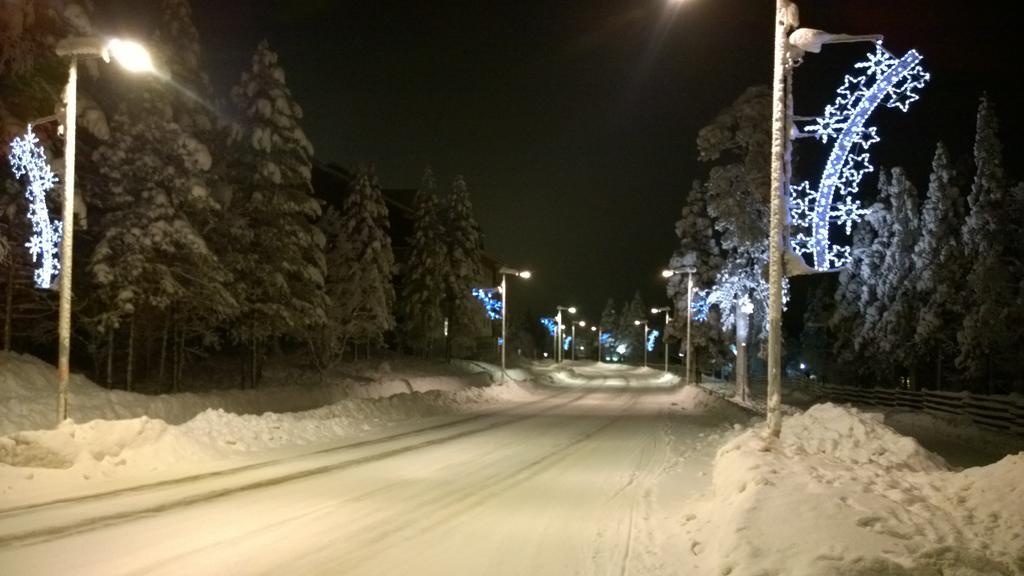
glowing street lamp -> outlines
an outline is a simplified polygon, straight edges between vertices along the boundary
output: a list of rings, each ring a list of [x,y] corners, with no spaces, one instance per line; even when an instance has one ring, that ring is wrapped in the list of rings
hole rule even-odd
[[[54,49],[58,55],[70,57],[69,75],[65,96],[66,105],[65,114],[65,188],[63,200],[63,232],[60,249],[61,268],[58,325],[58,402],[57,413],[59,423],[69,417],[68,403],[69,360],[70,352],[72,267],[76,132],[78,58],[83,57],[99,57],[108,63],[112,57],[124,68],[133,73],[154,73],[155,69],[148,51],[141,45],[132,41],[91,37],[85,38],[76,37],[61,40]]]
[[[529,279],[533,274],[529,271],[521,271],[506,267],[503,267],[498,271],[501,275],[501,283],[500,287],[502,298],[502,337],[500,351],[501,349],[501,382],[504,383],[506,378],[506,362],[507,334],[507,286],[506,275],[513,275],[525,279]]]
[[[643,367],[646,368],[647,366],[647,348],[648,328],[648,324],[647,320],[634,320],[634,325],[637,326],[643,325],[644,331],[644,335],[642,344],[643,352]]]
[[[696,271],[696,267],[692,266],[686,266],[673,269],[667,269],[662,271],[662,277],[667,279],[677,274],[687,274],[687,302],[686,313],[687,317],[686,340],[686,372],[685,383],[690,385],[692,347],[691,346],[691,329],[692,307],[693,281],[693,275]]]
[[[556,335],[554,347],[555,349],[555,359],[556,363],[562,362],[562,342],[564,326],[562,322],[562,311],[566,311],[571,315],[575,315],[577,311],[576,307],[572,306],[567,307],[563,306],[557,306],[556,323]]]
[[[668,373],[668,331],[670,320],[671,322],[670,313],[671,307],[665,306],[667,307],[654,308],[650,309],[652,314],[656,314],[664,312],[665,316],[665,334],[663,338],[664,356],[664,372]]]

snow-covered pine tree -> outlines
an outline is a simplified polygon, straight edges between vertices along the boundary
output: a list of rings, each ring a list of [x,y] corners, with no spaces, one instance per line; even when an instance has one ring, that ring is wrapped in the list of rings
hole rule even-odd
[[[447,265],[445,233],[440,217],[440,209],[434,176],[431,169],[427,168],[416,196],[410,255],[401,272],[401,297],[399,301],[399,315],[403,339],[411,348],[424,355],[428,355],[433,342],[442,335],[444,322],[443,303],[445,295],[445,279],[451,275],[446,270]]]
[[[931,361],[935,370],[933,381],[936,389],[942,389],[944,359],[952,358],[956,353],[956,328],[961,325],[963,312],[962,298],[966,290],[963,273],[964,267],[960,232],[964,218],[964,199],[956,182],[957,176],[945,146],[940,142],[936,147],[927,195],[921,214],[921,238],[913,254],[915,274],[913,286],[917,293],[921,307],[914,337],[914,343],[917,357]]]
[[[446,216],[443,220],[445,227],[447,265],[443,268],[446,273],[444,311],[449,324],[446,358],[450,359],[455,349],[468,349],[472,344],[472,327],[481,311],[471,292],[479,281],[481,268],[482,239],[479,225],[475,219],[468,189],[463,176],[455,176],[450,193],[446,199],[444,208]]]
[[[624,358],[629,361],[639,361],[643,356],[643,348],[646,344],[643,340],[643,326],[636,326],[634,321],[647,319],[649,311],[639,291],[637,291],[619,316],[619,323],[616,332],[616,345],[626,345]]]
[[[889,247],[892,243],[892,217],[889,206],[889,198],[891,190],[889,173],[884,168],[879,170],[878,197],[864,221],[873,229],[871,246],[865,250],[856,273],[861,278],[861,291],[858,303],[859,314],[861,319],[857,324],[859,329],[853,334],[853,345],[858,357],[870,361],[863,369],[873,371],[871,378],[880,378],[886,373],[880,356],[879,343],[880,337],[878,329],[882,319],[886,304],[882,301],[878,283]]]
[[[367,347],[382,344],[384,333],[395,328],[393,310],[395,298],[393,285],[394,259],[389,232],[388,211],[373,169],[363,166],[358,169],[352,188],[345,201],[338,225],[338,236],[331,239],[332,249],[328,256],[330,263],[327,278],[327,288],[330,301],[328,322],[338,335],[336,346],[342,352],[350,342],[357,351],[360,344]]]
[[[605,357],[611,353],[615,349],[616,334],[619,324],[619,320],[614,300],[612,297],[607,300],[601,315],[599,326],[602,335],[608,334],[607,344],[601,346],[601,353],[600,360],[603,361]]]
[[[696,268],[693,278],[693,284],[695,288],[712,286],[723,264],[721,249],[715,235],[713,224],[707,210],[705,186],[699,181],[694,181],[684,203],[680,220],[676,221],[675,232],[680,241],[679,247],[673,254],[669,263],[670,269],[692,266]],[[686,324],[687,290],[689,279],[687,274],[676,274],[668,279],[666,290],[668,296],[674,305],[675,312],[669,333],[682,340],[681,346],[685,346]],[[691,370],[696,371],[700,358],[707,347],[710,332],[717,329],[716,325],[706,322],[691,322],[691,341],[695,357],[691,364]]]
[[[106,185],[106,192],[92,199],[101,216],[93,231],[97,242],[87,267],[101,307],[92,320],[101,335],[108,335],[125,323],[128,328],[126,384],[131,385],[137,321],[149,321],[168,312],[176,315],[178,330],[208,331],[234,313],[237,306],[227,288],[228,274],[199,231],[217,221],[221,208],[210,197],[201,175],[210,168],[210,157],[204,146],[186,132],[174,121],[169,99],[155,80],[140,80],[113,118],[111,138],[97,149],[92,157]]]
[[[861,300],[865,290],[870,290],[871,280],[862,275],[865,261],[870,255],[877,232],[871,221],[863,221],[856,224],[853,231],[851,246],[851,262],[839,272],[838,283],[834,297],[835,306],[829,319],[829,331],[833,338],[832,350],[842,382],[849,385],[860,380],[868,364],[860,353],[857,342],[858,337],[863,331],[864,319]]]
[[[161,15],[153,40],[159,51],[159,60],[180,90],[175,90],[175,119],[182,129],[206,141],[214,123],[211,117],[213,90],[208,77],[201,67],[201,51],[199,35],[196,29],[189,0],[161,0]]]
[[[892,377],[899,373],[914,376],[915,356],[912,345],[917,315],[920,308],[913,285],[913,253],[920,236],[920,223],[917,191],[907,178],[903,168],[893,168],[891,177],[889,198],[891,205],[891,228],[888,235],[889,242],[877,281],[881,317],[877,329],[878,346],[882,356],[876,362],[889,365]],[[917,387],[917,382],[911,377],[911,384]]]
[[[254,386],[258,378],[262,342],[287,334],[305,339],[309,332],[326,321],[324,284],[325,266],[323,253],[324,237],[315,223],[321,212],[319,202],[312,196],[311,179],[312,145],[301,128],[302,110],[292,96],[276,54],[264,40],[256,49],[250,66],[232,92],[240,121],[232,128],[231,180],[234,188],[224,224],[219,227],[219,252],[234,276],[233,292],[242,309],[232,333],[251,348],[248,381]]]
[[[985,384],[985,390],[992,391],[995,367],[1009,353],[1017,353],[1016,343],[1009,340],[1010,333],[1007,324],[1007,315],[1013,304],[1011,268],[1007,264],[1010,237],[1007,219],[1009,206],[1002,163],[1002,147],[997,134],[998,124],[992,103],[987,96],[983,96],[978,108],[974,154],[976,173],[968,199],[969,211],[962,231],[965,259],[968,267],[965,317],[957,339],[961,350],[956,363],[972,381]]]

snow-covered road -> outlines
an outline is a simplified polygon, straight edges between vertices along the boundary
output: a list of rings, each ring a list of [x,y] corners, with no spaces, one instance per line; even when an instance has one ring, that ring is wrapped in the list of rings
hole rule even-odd
[[[551,384],[534,400],[475,414],[438,418],[380,437],[298,453],[266,463],[86,498],[0,511],[0,565],[4,574],[534,574],[660,574],[676,572],[667,563],[667,538],[681,522],[686,496],[706,487],[713,452],[733,434],[730,410],[701,410],[674,379],[652,370],[582,367],[539,375]]]

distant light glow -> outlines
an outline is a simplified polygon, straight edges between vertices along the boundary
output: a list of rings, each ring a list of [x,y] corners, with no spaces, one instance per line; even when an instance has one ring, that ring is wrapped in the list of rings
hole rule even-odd
[[[628,348],[625,344],[619,344],[615,349],[616,353],[623,355],[627,352]]]
[[[60,272],[59,249],[63,229],[61,220],[55,220],[51,222],[46,203],[47,193],[54,188],[58,180],[48,163],[43,149],[29,124],[24,136],[15,139],[11,142],[9,158],[15,178],[19,179],[23,176],[28,175],[28,185],[25,194],[29,202],[28,217],[32,225],[32,235],[25,245],[29,250],[33,262],[38,262],[39,266],[34,272],[34,280],[37,287],[48,290],[52,285],[53,281]]]
[[[873,171],[867,151],[870,146],[879,141],[876,128],[864,125],[879,103],[906,112],[910,104],[919,98],[915,90],[922,88],[931,77],[920,65],[921,55],[913,50],[897,60],[880,43],[876,43],[876,51],[854,67],[865,69],[862,76],[846,76],[834,102],[826,107],[824,114],[804,129],[824,143],[836,140],[817,189],[804,182],[789,186],[790,221],[795,229],[810,229],[791,234],[791,246],[795,253],[813,255],[814,267],[819,270],[828,270],[844,266],[850,261],[849,247],[831,242],[829,223],[838,223],[848,238],[854,225],[870,212],[853,198],[864,175]],[[836,193],[844,199],[838,203],[832,202]]]

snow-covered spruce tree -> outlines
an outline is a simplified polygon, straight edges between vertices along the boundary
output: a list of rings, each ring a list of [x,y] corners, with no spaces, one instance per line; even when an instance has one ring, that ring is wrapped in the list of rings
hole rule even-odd
[[[869,258],[877,232],[870,219],[856,224],[853,231],[851,246],[851,259],[849,264],[839,272],[838,283],[834,298],[836,303],[828,322],[832,341],[832,353],[837,365],[838,376],[843,384],[849,385],[859,382],[869,364],[860,352],[857,341],[864,328],[864,316],[861,307],[861,300],[865,290],[872,290],[872,280],[862,274],[866,260]]]
[[[479,307],[470,290],[480,281],[482,242],[479,225],[475,219],[469,193],[464,179],[461,175],[455,177],[451,190],[444,203],[445,216],[443,220],[446,238],[445,292],[444,312],[449,324],[448,336],[446,344],[446,359],[450,359],[454,353],[463,353],[472,347],[472,331],[475,320],[480,313]]]
[[[329,256],[328,291],[331,301],[328,321],[340,335],[339,349],[343,351],[349,342],[358,350],[359,344],[368,347],[382,344],[384,333],[395,328],[393,310],[395,298],[393,285],[394,259],[389,232],[388,211],[375,174],[371,168],[359,167],[350,193],[344,203],[338,237],[332,240],[333,247]]]
[[[643,326],[636,326],[634,321],[647,319],[649,311],[639,291],[637,291],[619,316],[619,322],[616,332],[616,345],[625,345],[624,359],[628,361],[640,361],[643,356],[643,348],[646,344],[643,340]]]
[[[250,357],[247,379],[253,387],[258,379],[263,344],[269,339],[287,335],[303,339],[326,321],[324,284],[325,266],[323,251],[324,237],[315,223],[321,212],[318,201],[312,195],[311,180],[312,145],[301,128],[302,110],[292,97],[277,57],[265,40],[256,49],[250,66],[232,92],[239,119],[231,134],[231,179],[233,189],[226,219],[219,228],[218,251],[234,276],[232,291],[241,308],[238,319],[233,326],[233,335],[249,347]]]
[[[939,142],[934,155],[928,191],[921,213],[921,237],[914,251],[914,285],[921,307],[914,337],[915,354],[920,358],[930,360],[935,370],[933,381],[935,389],[942,389],[944,360],[956,356],[956,329],[961,325],[964,311],[962,298],[966,290],[963,273],[965,268],[960,233],[964,218],[964,199],[956,182],[957,175],[944,145]]]
[[[883,356],[877,361],[889,365],[891,371],[889,377],[895,379],[898,373],[911,376],[911,384],[916,387],[917,383],[914,374],[916,356],[912,344],[917,316],[920,307],[913,284],[913,253],[920,236],[920,225],[917,192],[901,168],[893,168],[891,177],[889,198],[891,205],[891,228],[888,235],[889,243],[876,283],[881,316],[877,329],[878,347]]]
[[[601,314],[599,326],[602,335],[608,334],[607,344],[601,346],[601,359],[602,361],[613,352],[616,345],[617,331],[619,324],[619,319],[614,300],[610,297],[607,301]]]
[[[1002,148],[997,133],[997,121],[991,101],[985,96],[981,100],[978,110],[974,151],[976,173],[968,199],[969,211],[962,231],[965,259],[968,267],[966,301],[966,313],[957,339],[961,350],[956,362],[968,378],[979,384],[984,384],[986,391],[992,391],[994,374],[998,363],[1010,354],[1018,353],[1015,342],[1011,342],[1007,318],[1013,304],[1011,267],[1007,265],[1011,238],[1007,219],[1009,206],[1002,163]]]
[[[205,142],[213,129],[214,122],[211,116],[211,100],[213,96],[213,90],[208,77],[201,67],[201,51],[199,35],[196,29],[189,0],[161,0],[161,15],[154,38],[160,62],[180,89],[174,91],[175,119],[182,129],[198,136]]]
[[[696,269],[692,282],[695,289],[712,286],[723,264],[721,251],[706,204],[706,187],[699,181],[694,180],[683,205],[681,218],[675,223],[675,232],[680,241],[679,247],[673,254],[669,263],[670,270],[693,265]],[[674,305],[675,312],[670,333],[680,339],[680,346],[685,348],[687,313],[687,290],[689,279],[687,274],[676,274],[668,279],[666,290],[668,296]],[[697,381],[700,359],[706,356],[716,332],[721,331],[716,323],[691,321],[690,338],[694,356],[690,364],[690,382]]]
[[[861,319],[857,324],[859,329],[853,334],[853,344],[857,357],[869,361],[863,368],[862,375],[875,382],[880,382],[888,373],[888,368],[884,364],[879,347],[880,338],[879,329],[886,306],[885,302],[881,299],[882,293],[879,289],[879,279],[889,247],[892,243],[892,217],[889,206],[889,200],[891,189],[888,172],[884,168],[879,171],[878,197],[864,221],[873,229],[871,245],[865,251],[856,274],[861,278],[861,290],[858,302],[858,308]]]
[[[210,330],[235,312],[236,304],[227,288],[229,276],[199,231],[219,219],[220,206],[211,199],[202,177],[212,162],[207,149],[174,121],[169,99],[155,80],[140,80],[113,118],[111,138],[97,149],[92,157],[106,185],[105,194],[95,196],[93,200],[101,216],[93,232],[97,241],[87,268],[100,306],[92,320],[99,333],[109,336],[123,324],[128,328],[126,386],[131,387],[137,321],[148,322],[170,311],[182,325],[198,330]]]
[[[399,303],[400,332],[405,343],[422,356],[428,355],[433,342],[443,335],[444,312],[442,307],[445,295],[445,279],[450,275],[446,270],[447,265],[445,233],[440,217],[440,209],[434,176],[431,169],[427,168],[416,196],[410,256],[401,273],[401,297]]]

